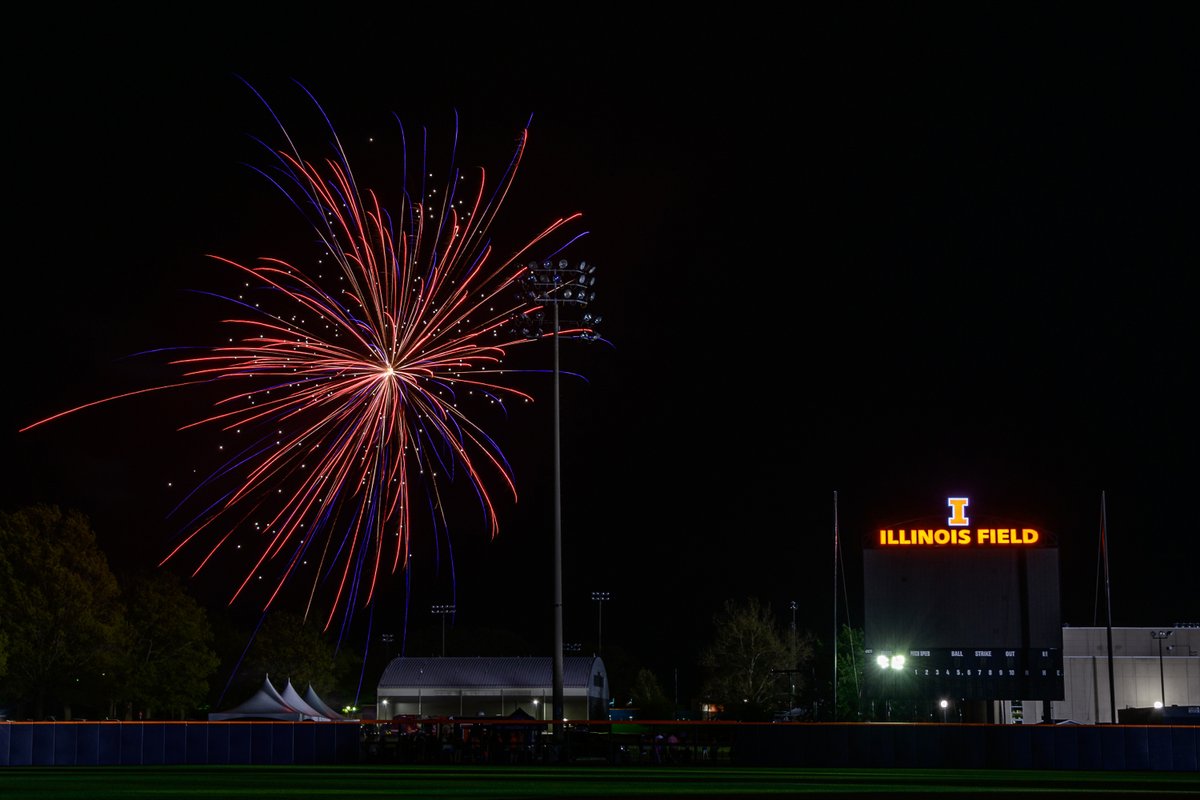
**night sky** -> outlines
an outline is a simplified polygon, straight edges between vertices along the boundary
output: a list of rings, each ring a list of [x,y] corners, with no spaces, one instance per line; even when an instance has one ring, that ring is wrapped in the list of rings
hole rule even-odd
[[[115,569],[155,564],[179,526],[166,512],[213,458],[218,437],[175,432],[207,410],[204,393],[169,393],[101,406],[23,434],[16,429],[70,406],[169,380],[162,358],[127,358],[144,350],[217,341],[225,309],[204,293],[230,288],[208,253],[239,259],[307,253],[311,231],[249,165],[263,165],[254,137],[280,144],[275,122],[237,76],[247,79],[322,158],[320,120],[293,80],[314,92],[350,153],[365,152],[360,183],[393,192],[396,121],[445,142],[460,122],[458,165],[502,168],[522,127],[532,118],[526,157],[494,236],[517,245],[553,218],[578,211],[589,234],[569,252],[596,265],[602,343],[563,342],[561,383],[565,641],[594,642],[598,614],[590,593],[604,590],[603,647],[621,647],[690,687],[713,614],[725,600],[757,596],[827,641],[834,627],[834,522],[845,551],[846,584],[835,613],[862,627],[861,539],[880,525],[945,513],[947,496],[970,496],[972,510],[1042,527],[1059,541],[1064,623],[1105,624],[1097,574],[1102,491],[1107,499],[1112,619],[1116,626],[1200,621],[1194,586],[1196,186],[1196,22],[1175,4],[1061,8],[975,5],[970,13],[910,5],[844,5],[783,24],[767,16],[657,19],[602,3],[586,18],[544,17],[503,4],[494,11],[414,12],[385,21],[343,13],[260,23],[216,12],[178,27],[106,16],[35,22],[10,51],[6,347],[3,507],[54,501],[87,512]],[[458,630],[515,629],[539,656],[552,649],[552,381],[544,374],[525,383],[538,400],[488,424],[516,471],[518,502],[497,491],[501,536],[490,542],[470,497],[451,518],[458,595],[451,595],[448,563],[416,544],[408,622],[415,655],[430,655],[440,629],[428,606],[456,601]],[[376,605],[376,631],[402,630],[403,582],[394,578]],[[199,595],[223,604],[236,578],[216,573],[196,582]]]

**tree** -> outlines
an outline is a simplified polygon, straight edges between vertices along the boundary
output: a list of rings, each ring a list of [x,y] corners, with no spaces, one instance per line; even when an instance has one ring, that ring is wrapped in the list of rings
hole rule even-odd
[[[798,711],[799,698],[813,696],[816,689],[812,667],[818,642],[815,636],[809,631],[798,631],[795,625],[795,618],[793,614],[792,624],[785,640],[788,656],[788,665],[785,677],[788,687],[788,709],[790,714]],[[816,702],[811,707],[811,711],[804,711],[806,715],[810,713],[815,719],[816,711]],[[807,676],[813,676],[811,682]]]
[[[165,713],[171,718],[186,718],[207,699],[210,679],[219,666],[219,660],[213,648],[214,634],[205,610],[188,594],[178,577],[164,569],[135,579],[127,590],[127,658],[120,675],[124,699],[147,718]]]
[[[123,615],[118,584],[84,514],[43,504],[0,514],[0,623],[8,640],[8,670],[0,687],[0,697],[20,709],[30,705],[35,718],[43,718],[48,703],[62,704],[64,718],[70,719],[72,703],[99,710],[105,696],[101,689],[120,660],[120,637]]]
[[[862,703],[865,664],[864,633],[861,629],[855,629],[843,624],[838,636],[837,644],[836,677],[837,682],[835,719],[843,721],[859,721],[863,720]]]
[[[743,719],[766,719],[772,711],[789,703],[792,675],[799,680],[802,675],[791,671],[800,669],[802,661],[811,659],[811,637],[806,633],[803,642],[798,638],[793,649],[779,633],[772,609],[753,597],[741,603],[729,599],[714,619],[714,641],[701,655],[701,665],[706,672],[705,691],[710,701],[725,707],[727,714]]]
[[[643,668],[638,671],[631,689],[631,697],[633,706],[639,710],[639,717],[643,719],[659,720],[672,719],[675,712],[674,705],[671,699],[667,697],[654,673],[648,669]]]
[[[7,670],[7,655],[8,639],[3,629],[3,620],[0,618],[0,679],[3,678]]]
[[[328,695],[337,678],[338,670],[334,647],[327,640],[318,625],[291,611],[269,612],[250,648],[247,661],[250,678],[260,685],[264,676],[273,676],[272,683],[280,688],[290,679],[294,687],[302,694],[310,684],[320,693]]]

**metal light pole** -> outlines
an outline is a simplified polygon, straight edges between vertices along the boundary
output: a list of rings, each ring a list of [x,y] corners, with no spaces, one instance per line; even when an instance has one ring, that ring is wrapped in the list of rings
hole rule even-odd
[[[446,615],[455,613],[455,605],[451,604],[449,605],[433,605],[431,608],[432,613],[441,616],[441,655],[445,657],[445,619]]]
[[[610,592],[592,592],[592,600],[598,602],[598,626],[597,649],[598,656],[602,650],[602,607],[604,602],[610,600]]]
[[[527,265],[527,272],[519,278],[520,300],[552,306],[553,372],[554,508],[554,592],[553,721],[560,724],[564,717],[562,571],[560,384],[559,340],[561,331],[559,305],[566,304],[582,308],[595,299],[595,266],[582,261],[573,269],[564,258],[556,263],[548,260],[541,263],[532,262]],[[542,338],[542,312],[540,308],[532,314],[519,314],[513,320],[516,330],[528,338]],[[585,339],[596,339],[594,329],[601,319],[585,312],[579,322],[580,328],[572,335]]]
[[[791,691],[789,713],[796,707],[796,682],[795,675],[799,668],[799,664],[797,648],[797,637],[796,616],[798,605],[796,601],[793,600],[789,602],[789,608],[791,615],[790,645],[792,665],[793,670],[790,687]]]
[[[1158,653],[1160,665],[1160,701],[1165,709],[1166,706],[1165,697],[1165,679],[1163,665],[1163,641],[1172,635],[1173,631],[1151,631],[1151,637],[1158,641]]]

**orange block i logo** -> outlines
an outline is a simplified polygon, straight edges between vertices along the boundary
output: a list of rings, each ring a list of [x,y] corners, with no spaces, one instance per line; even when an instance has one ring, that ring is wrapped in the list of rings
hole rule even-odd
[[[948,519],[949,526],[964,526],[969,525],[969,519],[966,515],[965,510],[969,503],[969,499],[965,497],[952,497],[947,500],[952,513]]]

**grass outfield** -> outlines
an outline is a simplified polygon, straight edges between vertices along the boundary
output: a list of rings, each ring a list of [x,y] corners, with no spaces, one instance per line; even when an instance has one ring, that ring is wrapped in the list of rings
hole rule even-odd
[[[0,767],[0,799],[43,798],[110,800],[133,798],[209,798],[229,800],[244,798],[442,798],[639,798],[664,797],[737,798],[784,796],[859,798],[898,794],[920,797],[992,799],[1036,795],[1051,797],[1200,797],[1200,774],[1173,772],[770,768],[734,767],[598,767],[552,766],[522,767],[432,766],[208,766]]]

